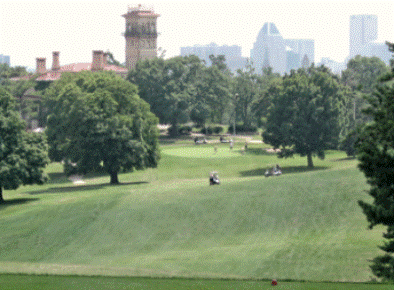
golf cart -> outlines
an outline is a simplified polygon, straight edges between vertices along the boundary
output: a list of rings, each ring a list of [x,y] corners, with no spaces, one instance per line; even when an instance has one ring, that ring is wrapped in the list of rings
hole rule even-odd
[[[278,176],[282,175],[282,173],[281,169],[279,165],[275,166],[272,170],[267,169],[265,173],[265,177],[274,176]]]
[[[196,145],[201,144],[207,144],[207,140],[205,138],[201,137],[196,137],[194,140],[194,141]]]
[[[230,140],[228,140],[221,136],[220,138],[220,142],[223,143],[230,143]]]
[[[210,173],[210,177],[209,179],[210,185],[219,185],[220,183],[219,179],[218,172],[212,172]]]

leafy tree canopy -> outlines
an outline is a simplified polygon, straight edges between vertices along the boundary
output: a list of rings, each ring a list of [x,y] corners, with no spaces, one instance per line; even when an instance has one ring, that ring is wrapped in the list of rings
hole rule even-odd
[[[12,67],[7,64],[0,64],[0,80],[7,79],[24,76],[28,75],[30,74],[26,71],[26,67],[18,66]]]
[[[363,109],[367,107],[368,103],[365,99],[366,96],[370,96],[378,82],[380,77],[389,71],[389,69],[383,61],[376,57],[363,57],[359,55],[349,61],[347,65],[347,69],[343,71],[341,79],[343,84],[346,85],[347,89],[344,96],[342,113],[340,118],[341,120],[340,149],[345,150],[349,156],[355,156],[355,140],[358,135],[358,128],[371,120],[371,117],[364,114]]]
[[[255,99],[253,100],[251,109],[253,114],[257,118],[257,122],[259,126],[264,126],[269,107],[272,102],[272,96],[276,94],[275,91],[282,88],[282,79],[278,73],[274,73],[271,67],[266,67],[268,68],[263,68],[263,75],[258,77],[258,84],[257,95]]]
[[[19,117],[19,113],[15,109],[15,99],[4,89],[0,87],[0,203],[4,202],[2,194],[2,189],[17,189],[20,185],[37,184],[41,184],[45,182],[47,178],[43,171],[49,160],[48,158],[46,138],[43,134],[25,132],[25,122]]]
[[[76,74],[63,74],[61,79],[50,86],[46,92],[45,103],[49,111],[47,130],[50,158],[54,161],[64,161],[68,164],[73,164],[75,172],[84,173],[97,170],[105,170],[111,177],[111,184],[118,183],[118,172],[137,170],[157,166],[159,158],[158,143],[157,118],[150,112],[148,104],[139,98],[136,86],[111,72],[81,72]]]
[[[308,157],[308,167],[313,167],[312,155],[316,155],[320,158],[324,159],[324,150],[332,148],[337,141],[339,130],[339,124],[338,120],[341,95],[341,87],[338,80],[325,66],[317,67],[312,66],[306,70],[302,69],[294,71],[289,75],[284,75],[282,84],[274,83],[269,90],[273,93],[271,106],[269,107],[266,125],[266,130],[263,134],[263,138],[264,142],[282,150],[278,157],[286,157],[291,156],[295,153]]]
[[[229,86],[230,78],[222,69],[224,69],[223,64],[219,58],[212,66],[207,68],[197,56],[187,56],[183,57],[179,56],[166,60],[159,58],[138,62],[135,69],[129,71],[128,80],[132,83],[138,85],[140,97],[151,105],[151,109],[159,118],[161,123],[166,123],[175,126],[181,123],[187,122],[191,119],[199,123],[205,123],[207,120],[220,121],[228,103],[230,84]]]

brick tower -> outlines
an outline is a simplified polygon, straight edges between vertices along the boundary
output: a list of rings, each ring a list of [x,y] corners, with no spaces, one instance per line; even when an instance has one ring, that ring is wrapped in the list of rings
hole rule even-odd
[[[126,42],[126,67],[130,70],[134,68],[138,60],[151,59],[157,57],[157,19],[160,15],[154,13],[153,9],[145,8],[140,5],[136,7],[129,8],[127,14],[122,15],[126,21],[126,29],[124,34]]]

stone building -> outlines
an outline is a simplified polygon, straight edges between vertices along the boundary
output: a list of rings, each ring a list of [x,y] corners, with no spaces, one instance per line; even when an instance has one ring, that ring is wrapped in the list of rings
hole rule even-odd
[[[161,15],[154,13],[153,9],[147,8],[143,8],[141,4],[137,7],[129,8],[126,14],[122,15],[126,21],[126,27],[124,35],[126,42],[126,67],[130,70],[135,67],[136,63],[140,60],[151,59],[157,57],[157,18]]]

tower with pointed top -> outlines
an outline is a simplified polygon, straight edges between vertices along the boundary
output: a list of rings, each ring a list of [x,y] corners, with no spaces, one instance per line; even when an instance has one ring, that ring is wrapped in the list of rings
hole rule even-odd
[[[251,52],[251,60],[252,60],[257,72],[261,74],[263,69],[269,66],[272,67],[273,71],[282,74],[284,74],[286,70],[286,56],[285,45],[284,40],[274,23],[265,23],[259,33],[255,43]]]
[[[122,15],[126,21],[126,27],[124,35],[126,42],[126,49],[125,53],[126,59],[126,66],[129,70],[133,69],[139,60],[151,59],[157,57],[157,18],[161,15],[155,14],[152,8],[145,8],[141,6],[129,8],[126,14]]]

